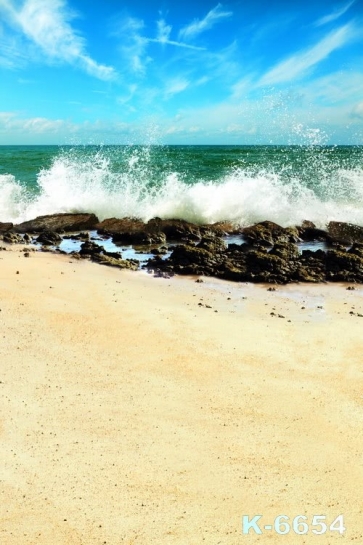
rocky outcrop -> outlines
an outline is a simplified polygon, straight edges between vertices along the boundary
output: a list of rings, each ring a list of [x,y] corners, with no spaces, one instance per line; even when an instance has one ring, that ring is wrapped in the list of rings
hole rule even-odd
[[[76,213],[74,214],[68,213],[58,214],[40,216],[34,219],[14,226],[13,228],[15,232],[22,233],[28,232],[31,233],[39,233],[44,231],[63,232],[67,232],[85,230],[92,230],[99,221],[95,214],[90,214]]]
[[[23,243],[23,238],[19,234],[9,231],[2,236],[3,241],[9,244],[16,244]]]
[[[121,252],[109,252],[105,251],[103,247],[91,241],[87,241],[82,244],[78,255],[82,258],[89,258],[94,261],[100,264],[116,267],[123,269],[137,270],[139,267],[139,261],[135,260],[123,260]]]
[[[326,261],[327,267],[327,280],[332,281],[363,282],[363,258],[355,252],[347,252],[342,249],[337,250],[331,250],[327,252]]]
[[[138,270],[139,266],[139,261],[135,260],[124,260],[121,258],[115,258],[105,254],[100,254],[93,255],[92,260],[100,264],[119,268],[121,269]]]
[[[13,228],[13,223],[7,222],[9,223],[4,223],[0,222],[0,233],[3,233],[9,231]]]
[[[40,243],[46,246],[50,246],[58,244],[62,241],[62,238],[57,232],[53,231],[44,231],[36,238],[36,242]]]
[[[301,240],[306,241],[326,241],[329,234],[325,231],[316,227],[316,226],[313,222],[305,220],[302,225],[297,227],[298,234]]]
[[[113,242],[118,243],[140,245],[161,244],[165,242],[166,238],[164,234],[156,229],[153,229],[139,219],[129,218],[119,219],[115,218],[111,218],[99,223],[96,227],[99,234],[107,235],[112,237]]]
[[[363,242],[363,227],[348,223],[332,221],[328,225],[328,235],[331,242],[335,242],[348,245],[357,242]]]
[[[190,240],[199,240],[201,237],[201,230],[205,231],[206,229],[202,227],[184,220],[172,219],[163,220],[159,218],[152,218],[147,224],[147,229],[153,232],[159,233],[163,233],[167,239],[171,241]]]
[[[256,244],[268,246],[272,246],[277,242],[296,242],[300,239],[297,227],[291,227],[285,228],[271,221],[264,221],[243,229],[242,233],[246,241],[250,244]]]

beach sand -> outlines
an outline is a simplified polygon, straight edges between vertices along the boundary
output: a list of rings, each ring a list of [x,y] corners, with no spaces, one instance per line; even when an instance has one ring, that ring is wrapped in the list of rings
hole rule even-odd
[[[363,316],[363,286],[349,292],[344,285],[296,285],[267,290],[267,286],[228,283],[207,278],[200,284],[189,278],[154,278],[147,274],[121,271],[65,256],[34,252],[27,259],[17,247],[0,253],[0,375],[1,545],[177,544],[216,545],[302,543],[332,544],[344,539],[335,530],[321,535],[280,536],[273,530],[262,529],[279,515],[306,515],[310,524],[314,515],[325,515],[328,524],[343,513],[347,540],[363,544]],[[242,516],[264,515],[259,522],[263,534],[242,535]]]

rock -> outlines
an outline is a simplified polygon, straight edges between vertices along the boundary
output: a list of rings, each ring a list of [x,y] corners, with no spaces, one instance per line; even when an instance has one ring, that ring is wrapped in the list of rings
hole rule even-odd
[[[327,276],[328,280],[354,282],[363,282],[363,258],[357,255],[351,253],[334,250],[327,251],[326,261],[327,265]]]
[[[36,242],[40,243],[44,245],[48,245],[51,246],[59,243],[62,241],[62,237],[57,233],[54,231],[44,231],[36,238]]]
[[[103,253],[104,249],[102,247],[91,241],[87,241],[82,244],[79,252],[80,256],[92,256],[97,255]]]
[[[226,221],[221,221],[210,225],[206,227],[217,234],[219,236],[221,236],[229,234],[239,234],[241,229],[234,224],[230,222]]]
[[[350,253],[356,255],[360,257],[363,257],[363,243],[354,243],[350,249],[349,248],[348,253]]]
[[[34,219],[14,226],[14,230],[19,233],[23,233],[27,232],[34,233],[46,231],[67,232],[73,231],[88,230],[94,229],[96,224],[98,223],[98,219],[95,214],[79,213],[64,213],[62,214],[57,214],[42,216],[40,216]]]
[[[297,227],[298,234],[301,239],[308,242],[315,241],[326,241],[328,236],[327,232],[321,229],[316,228],[315,223],[305,220],[300,227]]]
[[[348,245],[357,242],[363,242],[363,227],[348,223],[341,222],[331,221],[328,226],[328,235],[331,242],[336,242]]]
[[[9,223],[4,223],[0,222],[0,233],[6,232],[11,230],[13,227],[13,223],[7,222]]]
[[[113,218],[109,218],[98,223],[95,227],[99,234],[105,234],[109,236],[112,236],[116,234],[130,233],[137,232],[145,230],[145,223],[138,219],[134,218],[125,218],[121,219]]]
[[[10,244],[18,244],[23,242],[23,241],[22,237],[18,234],[17,234],[10,231],[8,232],[6,232],[3,236],[3,241]]]
[[[63,239],[70,240],[77,240],[86,241],[90,240],[90,234],[87,232],[80,232],[82,233],[67,235],[63,236]]]
[[[216,254],[223,252],[227,249],[227,245],[223,239],[218,237],[208,236],[203,236],[202,240],[195,246],[198,248],[204,249],[211,253]]]
[[[135,260],[125,260],[108,256],[109,255],[97,254],[92,254],[92,261],[105,265],[119,268],[121,269],[138,270],[139,266],[139,261]]]
[[[298,229],[293,227],[284,228],[274,222],[268,221],[264,221],[243,229],[242,233],[246,240],[251,244],[260,244],[272,246],[277,242],[296,242],[299,238]]]
[[[179,241],[184,239],[195,240],[199,240],[201,237],[201,227],[195,224],[190,223],[184,220],[172,219],[163,220],[159,218],[152,218],[147,224],[147,229],[154,233],[161,232],[165,234],[167,240],[174,241]],[[206,231],[206,226],[203,231]]]
[[[138,219],[132,218],[125,218],[121,219],[112,218],[104,220],[96,226],[98,234],[106,234],[112,237],[113,242],[117,243],[141,245],[160,244],[165,243],[166,239],[165,234],[152,227]]]
[[[292,243],[277,243],[279,244],[275,244],[270,253],[270,255],[276,255],[286,260],[290,260],[298,258],[300,254],[298,249],[296,245]]]

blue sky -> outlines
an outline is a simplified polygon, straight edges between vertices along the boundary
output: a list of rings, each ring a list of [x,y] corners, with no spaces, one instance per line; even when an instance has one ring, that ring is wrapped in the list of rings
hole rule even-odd
[[[195,144],[363,143],[363,0],[336,2],[329,0],[240,0],[220,3],[206,0],[191,1],[148,0],[0,0],[0,144],[146,143]]]

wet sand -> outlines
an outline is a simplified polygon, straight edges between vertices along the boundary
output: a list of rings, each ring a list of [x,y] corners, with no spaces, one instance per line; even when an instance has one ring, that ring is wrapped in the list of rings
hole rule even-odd
[[[306,515],[310,524],[314,515],[326,515],[327,524],[343,513],[348,542],[363,543],[363,316],[363,285],[349,292],[344,285],[303,285],[280,287],[268,292],[266,286],[235,284],[206,278],[201,284],[189,278],[156,279],[145,273],[131,273],[64,256],[35,252],[28,259],[15,249],[0,253],[0,407],[1,512],[0,543],[6,545],[176,544],[215,545],[303,543],[333,544],[343,538],[336,532],[298,536],[291,532],[285,539],[272,530],[262,529],[280,515]],[[259,524],[264,533],[242,535],[242,516],[264,515]]]

